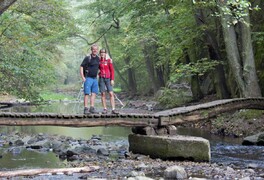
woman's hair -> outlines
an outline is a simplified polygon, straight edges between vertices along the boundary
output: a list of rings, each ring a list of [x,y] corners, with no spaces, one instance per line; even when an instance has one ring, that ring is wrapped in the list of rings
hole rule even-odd
[[[104,48],[100,50],[100,54],[101,52],[105,52],[106,56],[104,57],[107,59],[111,59],[109,55],[106,50],[106,48],[105,50]]]
[[[106,49],[102,49],[101,48],[100,53],[103,52],[107,53]]]

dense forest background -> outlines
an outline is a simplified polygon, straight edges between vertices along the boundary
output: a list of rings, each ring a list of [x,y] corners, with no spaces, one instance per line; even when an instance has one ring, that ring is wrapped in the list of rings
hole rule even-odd
[[[55,90],[65,87],[71,87],[77,91],[80,89],[81,83],[79,72],[79,67],[85,55],[90,52],[90,46],[95,42],[102,48],[107,48],[109,54],[113,59],[116,72],[116,86],[128,93],[130,97],[141,95],[156,96],[161,103],[176,106],[178,102],[197,101],[211,94],[218,99],[242,97],[261,97],[264,91],[264,1],[258,0],[253,1],[241,0],[122,0],[16,0],[9,1],[0,0],[0,92],[5,92],[29,100],[39,100],[43,89]]]

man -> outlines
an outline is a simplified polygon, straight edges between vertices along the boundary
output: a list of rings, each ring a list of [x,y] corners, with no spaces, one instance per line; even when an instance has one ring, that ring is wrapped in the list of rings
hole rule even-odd
[[[80,66],[80,73],[82,80],[84,84],[84,114],[95,113],[96,113],[94,106],[95,102],[96,94],[98,94],[98,85],[97,76],[99,68],[99,63],[100,59],[98,55],[97,56],[98,50],[98,46],[94,44],[94,45],[91,46],[91,54],[88,56],[86,56]],[[90,110],[88,107],[88,98],[90,95]]]
[[[99,87],[101,94],[101,98],[102,104],[104,109],[102,113],[105,114],[107,114],[106,97],[106,91],[109,93],[110,97],[110,102],[112,109],[112,114],[118,114],[118,112],[115,108],[115,101],[113,89],[114,81],[114,70],[112,60],[107,55],[107,53],[105,49],[101,49],[100,52],[100,61],[99,70],[100,68],[99,77]]]

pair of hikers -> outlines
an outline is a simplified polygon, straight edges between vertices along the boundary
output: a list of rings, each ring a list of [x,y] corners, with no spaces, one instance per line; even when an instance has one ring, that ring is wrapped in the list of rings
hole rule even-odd
[[[102,103],[104,109],[102,113],[105,114],[107,113],[106,95],[106,91],[109,93],[110,97],[110,102],[112,109],[111,113],[114,114],[118,114],[118,112],[115,108],[115,101],[113,89],[114,81],[114,70],[112,61],[108,55],[105,49],[101,49],[99,53],[101,54],[99,56],[97,55],[98,51],[98,46],[96,45],[92,45],[91,48],[91,54],[85,57],[83,61],[80,66],[80,73],[82,80],[84,84],[84,114],[97,113],[94,106],[95,102],[96,95],[98,94],[98,82],[97,78],[98,72],[99,70],[99,87],[101,95],[101,99]],[[90,108],[88,108],[88,100],[90,96]]]

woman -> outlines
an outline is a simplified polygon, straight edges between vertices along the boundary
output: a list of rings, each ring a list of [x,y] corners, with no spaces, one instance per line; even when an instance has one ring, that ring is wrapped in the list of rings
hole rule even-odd
[[[105,114],[107,114],[106,95],[106,91],[109,93],[110,97],[110,102],[112,109],[111,113],[114,114],[118,114],[118,112],[115,108],[115,101],[113,89],[114,83],[114,70],[112,60],[107,54],[106,50],[105,49],[101,49],[100,52],[100,58],[99,71],[100,69],[99,76],[99,87],[101,94],[101,98],[102,104],[104,109],[102,113]]]

